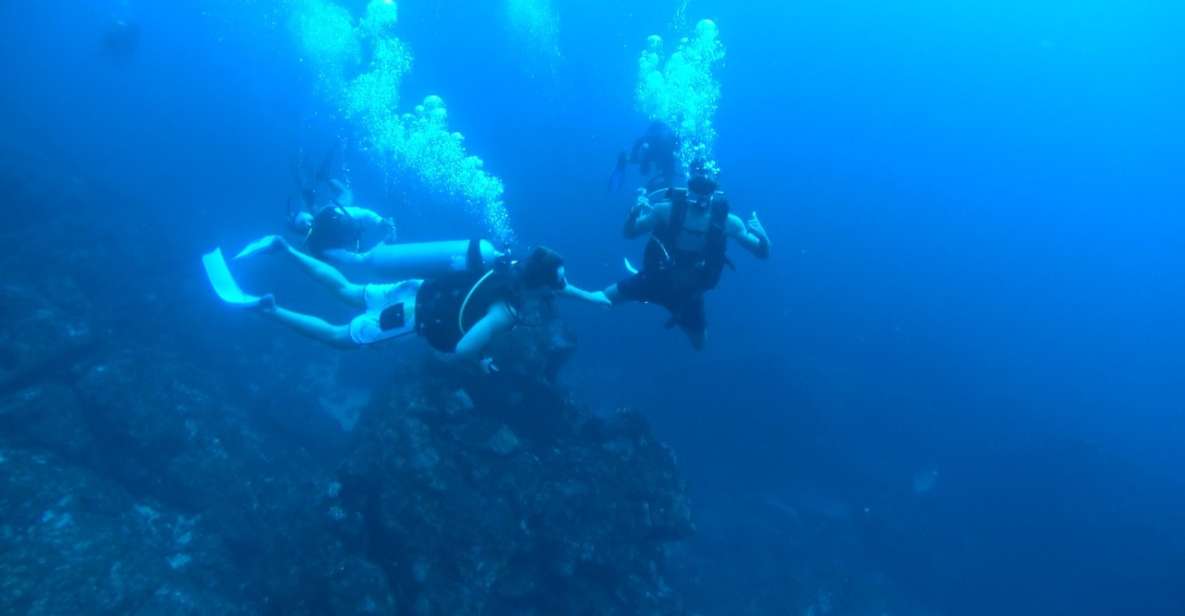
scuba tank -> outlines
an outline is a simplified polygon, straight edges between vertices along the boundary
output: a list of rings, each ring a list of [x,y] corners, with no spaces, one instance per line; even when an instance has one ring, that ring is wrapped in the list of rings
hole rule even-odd
[[[490,241],[477,239],[415,243],[383,244],[370,251],[370,269],[377,274],[395,279],[414,278],[430,278],[467,270],[481,272],[488,271],[502,254]]]

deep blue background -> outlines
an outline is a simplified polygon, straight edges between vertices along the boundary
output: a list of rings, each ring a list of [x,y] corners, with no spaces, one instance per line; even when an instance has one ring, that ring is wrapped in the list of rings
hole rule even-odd
[[[655,308],[631,306],[606,314],[577,306],[567,312],[584,343],[568,380],[597,406],[640,406],[677,450],[700,507],[742,516],[729,503],[826,497],[865,514],[867,553],[907,594],[944,613],[1185,614],[1185,384],[1181,351],[1185,336],[1185,156],[1185,9],[1155,2],[713,2],[691,1],[688,16],[716,18],[726,46],[718,155],[734,208],[759,211],[774,240],[774,259],[763,264],[739,254],[738,269],[709,300],[710,349],[695,355]],[[48,151],[65,174],[105,177],[131,195],[176,212],[173,235],[185,270],[173,292],[208,302],[195,255],[215,243],[233,246],[280,225],[292,154],[302,146],[315,156],[347,129],[333,122],[295,57],[283,2],[70,3],[0,2],[3,146]],[[432,92],[445,96],[453,125],[505,184],[518,235],[565,251],[576,282],[596,287],[622,275],[620,257],[641,251],[618,236],[628,197],[603,193],[615,153],[646,126],[632,106],[636,57],[647,34],[668,32],[677,3],[557,2],[563,58],[554,74],[511,42],[499,2],[401,2],[400,34],[413,48],[417,63],[402,92],[405,106]],[[406,190],[355,151],[348,159],[361,198],[399,216],[407,238],[440,238],[457,215]],[[120,15],[143,27],[143,49],[127,66],[106,61],[96,51],[105,24]],[[913,473],[930,467],[941,473],[936,490],[920,499],[910,492]]]

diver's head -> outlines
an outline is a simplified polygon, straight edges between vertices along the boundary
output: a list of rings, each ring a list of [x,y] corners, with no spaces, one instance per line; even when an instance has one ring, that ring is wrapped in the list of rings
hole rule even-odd
[[[567,284],[564,267],[564,260],[558,253],[544,246],[538,246],[532,250],[528,256],[515,265],[516,272],[524,288],[529,289],[544,289],[561,290],[565,288]]]
[[[312,227],[314,218],[310,212],[302,211],[295,214],[290,221],[290,225],[293,231],[300,235],[307,235],[310,231]]]
[[[718,189],[717,177],[719,173],[714,161],[709,161],[701,158],[696,160],[689,166],[688,188],[690,192],[699,197],[707,197],[713,195]]]
[[[353,205],[353,194],[351,189],[342,181],[338,179],[331,179],[328,183],[331,189],[331,201],[336,204],[343,207],[349,207]]]

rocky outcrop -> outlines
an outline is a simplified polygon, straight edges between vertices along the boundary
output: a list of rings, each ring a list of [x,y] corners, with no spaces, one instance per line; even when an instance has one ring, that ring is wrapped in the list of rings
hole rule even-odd
[[[680,614],[682,601],[665,585],[666,546],[692,533],[689,508],[673,456],[634,411],[602,417],[570,400],[554,380],[576,345],[546,307],[498,349],[499,374],[473,375],[408,355],[391,363],[356,424],[322,412],[320,400],[334,400],[335,381],[318,358],[335,351],[304,346],[302,340],[218,307],[201,284],[164,274],[157,256],[169,253],[168,236],[142,233],[124,217],[106,216],[87,198],[115,198],[101,188],[18,174],[0,162],[0,184],[19,199],[36,197],[37,205],[16,203],[19,215],[0,235],[5,280],[0,287],[0,614]],[[119,282],[149,281],[133,294]]]
[[[679,612],[679,602],[664,584],[665,544],[691,534],[690,512],[671,452],[655,440],[638,414],[626,411],[601,419],[557,396],[549,386],[509,377],[481,382],[472,396],[448,379],[420,375],[425,386],[409,398],[406,391],[368,415],[358,429],[358,444],[340,470],[342,488],[337,503],[338,534],[384,570],[401,604],[413,606],[413,613],[620,614],[663,614]],[[530,417],[548,416],[551,421],[531,422]]]

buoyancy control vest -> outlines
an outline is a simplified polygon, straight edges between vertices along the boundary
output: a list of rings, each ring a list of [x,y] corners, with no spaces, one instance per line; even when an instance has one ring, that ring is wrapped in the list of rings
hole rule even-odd
[[[506,301],[515,313],[520,302],[518,284],[507,260],[500,260],[491,268],[483,267],[481,256],[471,248],[466,269],[425,280],[418,291],[416,299],[416,330],[433,348],[443,352],[453,352],[464,335],[485,316],[491,307],[501,301]],[[479,246],[475,240],[470,246]]]
[[[668,223],[653,233],[647,245],[644,259],[645,269],[653,271],[670,270],[687,279],[689,284],[701,290],[708,290],[717,286],[725,266],[730,264],[726,255],[727,239],[726,229],[730,208],[727,198],[719,190],[709,197],[709,224],[702,249],[692,251],[678,249],[680,236],[685,230],[684,226],[688,209],[691,205],[691,197],[686,188],[672,188],[664,192],[671,208]]]
[[[314,216],[305,244],[308,251],[317,256],[327,250],[336,249],[343,249],[355,252],[359,250],[363,231],[362,226],[343,206],[334,203],[321,208]]]

